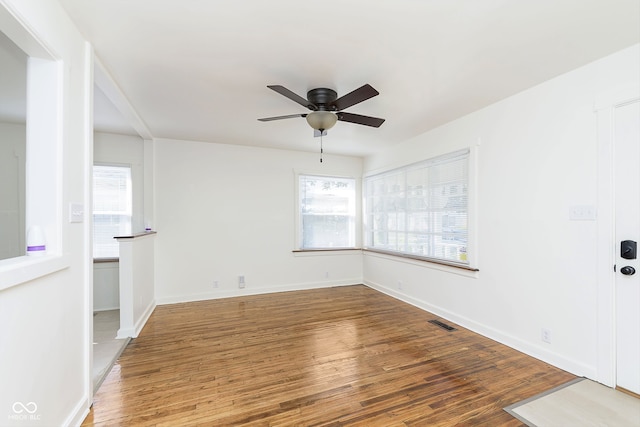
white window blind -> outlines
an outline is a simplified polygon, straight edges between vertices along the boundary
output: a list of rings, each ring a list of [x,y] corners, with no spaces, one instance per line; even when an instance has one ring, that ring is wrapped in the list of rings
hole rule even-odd
[[[93,217],[94,221],[93,230],[93,258],[117,258],[119,254],[118,242],[113,237],[131,235],[132,215],[132,191],[131,168],[126,166],[117,166],[95,165],[93,169]]]
[[[352,248],[355,244],[356,184],[353,178],[304,175],[299,175],[298,179],[299,199],[299,249]]]
[[[365,244],[367,248],[400,253],[464,264],[468,264],[467,250],[468,244],[468,168],[469,150],[463,150],[434,158],[365,178]]]

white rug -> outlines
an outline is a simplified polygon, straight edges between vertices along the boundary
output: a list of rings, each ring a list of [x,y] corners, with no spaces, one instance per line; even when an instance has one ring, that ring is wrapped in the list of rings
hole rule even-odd
[[[507,412],[530,427],[640,427],[640,400],[624,393],[587,379],[580,378],[548,391],[505,408]]]

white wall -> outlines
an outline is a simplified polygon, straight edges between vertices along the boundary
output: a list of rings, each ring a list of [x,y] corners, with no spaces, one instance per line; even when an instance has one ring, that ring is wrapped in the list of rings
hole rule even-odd
[[[118,331],[117,338],[137,337],[155,308],[154,287],[155,282],[154,273],[154,259],[155,233],[142,233],[133,237],[118,239],[120,252],[120,273],[119,277],[121,301],[120,306],[120,327]]]
[[[157,140],[155,144],[155,191],[157,235],[156,240],[156,302],[164,303],[333,285],[362,283],[362,256],[359,251],[330,253],[294,254],[295,202],[294,169],[316,173],[328,173],[361,177],[361,158],[325,155],[323,163],[319,163],[319,154],[209,143],[168,140]],[[238,275],[246,276],[246,289],[238,289]],[[217,279],[219,288],[213,287]]]
[[[93,280],[93,312],[118,309],[120,307],[119,278],[119,262],[104,262],[94,263]]]
[[[42,177],[42,181],[49,180],[56,191],[48,195],[54,202],[46,207],[57,211],[49,217],[58,219],[52,226],[56,236],[53,247],[60,255],[51,261],[58,270],[45,275],[38,273],[51,263],[30,263],[18,272],[11,263],[3,263],[3,276],[21,277],[23,273],[35,278],[0,291],[0,344],[2,359],[0,366],[0,417],[3,425],[26,425],[24,420],[10,418],[14,402],[35,402],[40,425],[58,425],[79,424],[88,409],[91,398],[90,361],[90,301],[91,265],[87,215],[84,223],[69,223],[66,216],[71,202],[88,205],[89,199],[88,187],[91,153],[88,100],[91,86],[90,67],[91,52],[57,1],[1,0],[0,5],[0,30],[6,30],[3,25],[19,23],[20,32],[37,37],[53,55],[59,59],[61,111],[52,121],[57,123],[58,134],[49,134],[50,148],[61,157],[45,159],[48,163],[65,167],[43,167],[43,171],[56,171],[55,175]]]
[[[0,260],[24,255],[26,250],[25,237],[25,166],[26,144],[26,129],[24,124],[0,123],[0,184],[0,233]]]
[[[364,282],[577,374],[595,378],[597,362],[597,267],[600,260],[596,255],[598,221],[569,221],[569,207],[580,205],[597,206],[597,140],[594,101],[605,93],[638,82],[640,77],[639,48],[635,46],[554,79],[396,146],[365,160],[365,173],[410,163],[464,147],[477,147],[477,251],[479,274],[452,274],[452,270],[370,254],[364,257]],[[541,328],[550,329],[552,338],[551,345],[541,341]],[[397,281],[403,281],[403,290],[397,290]]]

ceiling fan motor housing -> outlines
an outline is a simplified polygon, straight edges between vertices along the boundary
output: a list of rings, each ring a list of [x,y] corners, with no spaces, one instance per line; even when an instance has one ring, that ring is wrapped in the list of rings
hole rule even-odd
[[[337,92],[333,90],[326,88],[316,88],[307,92],[307,100],[317,106],[319,111],[325,111],[336,110],[335,106],[330,106],[337,98]]]

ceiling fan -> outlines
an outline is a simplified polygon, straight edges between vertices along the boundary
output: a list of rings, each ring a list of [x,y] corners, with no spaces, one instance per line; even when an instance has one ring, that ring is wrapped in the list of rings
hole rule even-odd
[[[272,117],[257,119],[264,122],[299,117],[305,117],[309,125],[321,135],[325,135],[327,130],[334,126],[337,121],[343,121],[377,128],[382,125],[385,119],[344,112],[343,110],[368,99],[378,95],[378,91],[368,84],[366,84],[351,92],[338,98],[336,91],[326,88],[316,88],[308,91],[306,99],[280,85],[271,85],[267,87],[310,110],[312,113],[306,113]]]

